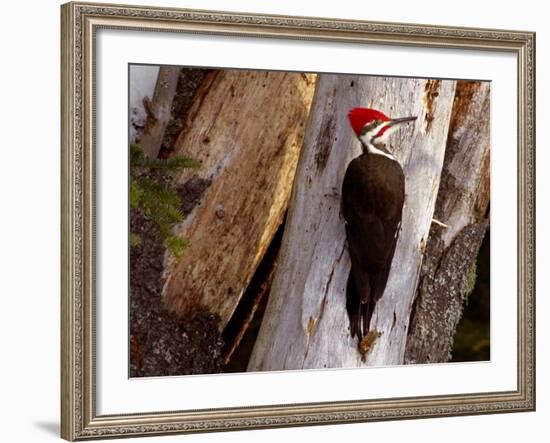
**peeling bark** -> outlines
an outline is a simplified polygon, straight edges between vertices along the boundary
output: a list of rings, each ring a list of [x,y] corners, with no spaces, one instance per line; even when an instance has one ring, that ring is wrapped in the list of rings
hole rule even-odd
[[[314,368],[357,367],[367,365],[398,364],[403,363],[408,324],[425,242],[429,231],[438,188],[455,88],[455,81],[442,81],[337,75],[320,75],[297,172],[279,261],[263,321],[249,365],[248,371]],[[418,115],[417,124],[404,126],[392,139],[394,155],[403,166],[406,178],[406,197],[401,234],[398,241],[386,292],[377,305],[370,324],[379,333],[369,345],[368,355],[360,355],[357,340],[351,339],[345,299],[345,291],[350,265],[345,238],[344,222],[340,215],[340,191],[345,170],[349,162],[360,153],[360,146],[347,122],[347,112],[356,106],[374,107],[394,117]]]
[[[406,363],[446,362],[450,359],[454,335],[463,310],[467,289],[467,277],[477,257],[488,223],[485,218],[489,207],[490,112],[490,82],[459,81],[457,85],[449,134],[434,217],[448,227],[433,225],[427,242],[425,258],[422,267],[409,334],[405,359]]]

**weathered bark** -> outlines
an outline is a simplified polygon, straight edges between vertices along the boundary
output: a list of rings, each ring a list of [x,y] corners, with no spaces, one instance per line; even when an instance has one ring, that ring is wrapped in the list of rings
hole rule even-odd
[[[165,300],[168,307],[183,316],[191,315],[199,308],[204,308],[220,317],[220,328],[224,327],[231,316],[286,212],[314,88],[314,77],[291,73],[224,70],[210,73],[197,92],[185,126],[176,143],[175,154],[184,154],[201,161],[203,166],[196,170],[186,170],[178,180],[184,186],[203,185],[204,195],[178,229],[191,244],[178,262],[169,257],[166,264]]]
[[[427,244],[425,259],[422,266],[407,346],[405,361],[411,363],[445,362],[450,359],[454,335],[463,310],[468,291],[472,289],[475,273],[473,269],[488,223],[486,219],[490,196],[489,171],[490,147],[490,82],[480,82],[458,81],[450,130],[434,217],[449,227],[433,225]]]
[[[260,332],[248,367],[250,371],[394,364],[403,363],[408,324],[425,242],[429,231],[438,188],[455,88],[455,81],[422,80],[335,75],[320,75],[295,182],[278,266]],[[360,146],[347,122],[347,111],[356,106],[374,107],[394,117],[418,115],[416,123],[403,128],[393,138],[395,156],[403,166],[406,178],[406,198],[401,231],[385,294],[376,306],[370,326],[380,333],[363,363],[355,340],[350,337],[345,297],[345,291],[350,264],[346,245],[344,223],[340,215],[340,190],[344,173],[349,161],[360,153]]]
[[[171,118],[171,113],[172,103],[176,92],[176,88],[181,69],[173,66],[160,66],[153,99],[144,98],[143,104],[148,115],[139,144],[144,154],[152,158],[156,158],[160,150],[163,137],[167,126]]]

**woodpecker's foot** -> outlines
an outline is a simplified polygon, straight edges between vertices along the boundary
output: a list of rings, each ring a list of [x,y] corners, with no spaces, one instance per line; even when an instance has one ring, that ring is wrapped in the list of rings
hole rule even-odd
[[[379,338],[382,334],[376,330],[372,330],[367,333],[367,335],[362,338],[358,344],[358,350],[361,356],[361,359],[363,363],[366,361],[366,357],[378,337]]]
[[[444,228],[448,228],[449,226],[441,222],[436,219],[433,218],[432,220],[432,224],[433,223]]]

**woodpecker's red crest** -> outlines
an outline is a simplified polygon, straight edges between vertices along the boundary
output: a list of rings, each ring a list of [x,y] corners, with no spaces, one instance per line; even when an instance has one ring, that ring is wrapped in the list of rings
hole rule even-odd
[[[384,140],[393,131],[387,131],[394,128],[399,124],[416,120],[416,117],[409,117],[392,119],[381,112],[377,110],[368,108],[354,108],[347,114],[351,125],[355,133],[364,145],[369,145],[378,140]]]
[[[348,117],[351,125],[353,129],[357,136],[359,136],[363,128],[370,123],[376,121],[385,122],[392,120],[387,116],[378,110],[367,108],[354,108],[348,113]]]

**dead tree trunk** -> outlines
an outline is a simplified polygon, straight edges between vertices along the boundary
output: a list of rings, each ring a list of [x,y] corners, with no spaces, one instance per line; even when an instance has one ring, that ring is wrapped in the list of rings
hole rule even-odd
[[[158,156],[165,131],[171,118],[171,110],[181,68],[173,66],[161,66],[158,75],[153,98],[151,99],[145,98],[143,103],[147,114],[147,118],[139,144],[144,154],[152,158],[156,158]]]
[[[226,325],[282,220],[287,207],[314,89],[314,77],[291,73],[224,70],[210,73],[197,92],[185,126],[176,143],[175,154],[184,154],[203,162],[199,169],[185,171],[178,181],[187,191],[195,189],[203,193],[199,203],[185,219],[178,231],[191,243],[180,260],[167,259],[164,292],[166,305],[181,316],[190,315],[202,308],[220,317],[220,330]]]
[[[394,364],[403,363],[408,325],[425,243],[428,236],[438,189],[455,87],[455,81],[423,80],[334,75],[320,75],[296,177],[278,266],[260,332],[248,367],[250,371]],[[401,231],[385,294],[376,306],[370,325],[380,333],[363,363],[357,348],[357,342],[350,337],[345,297],[345,290],[350,265],[345,239],[344,223],[340,215],[340,192],[343,176],[349,161],[360,153],[360,147],[347,121],[347,111],[356,106],[374,107],[392,116],[418,116],[416,123],[402,129],[393,139],[395,156],[403,166],[406,178],[406,198]]]
[[[475,263],[488,223],[486,219],[489,202],[490,116],[490,83],[459,81],[457,85],[453,113],[435,212],[435,217],[448,227],[433,225],[426,248],[426,257],[422,266],[406,351],[405,363],[445,362],[450,360],[454,335],[463,310],[464,303],[475,282]]]

